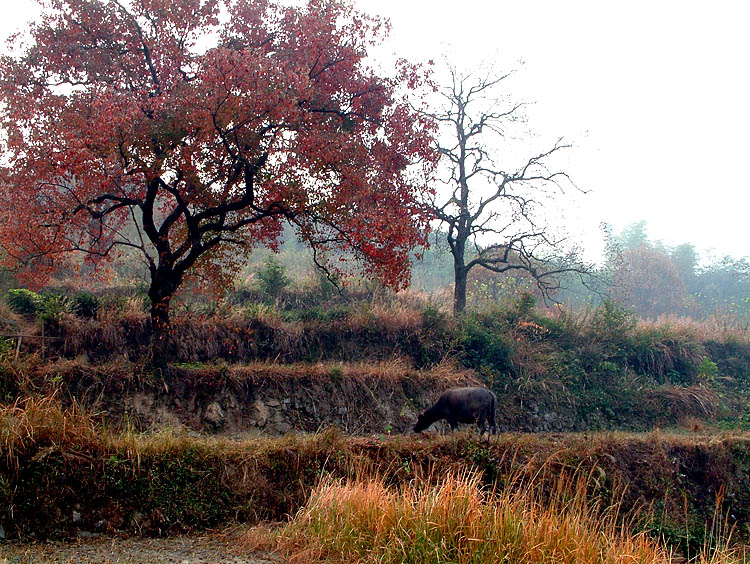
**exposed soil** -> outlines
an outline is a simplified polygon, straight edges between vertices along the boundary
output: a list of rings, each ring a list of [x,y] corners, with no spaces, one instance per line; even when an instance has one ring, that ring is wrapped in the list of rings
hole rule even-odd
[[[97,367],[64,360],[41,367],[37,376],[40,382],[57,382],[59,387],[46,395],[55,395],[67,403],[76,403],[101,416],[108,426],[146,432],[167,428],[186,428],[194,432],[242,437],[280,435],[293,431],[310,433],[334,425],[349,435],[364,435],[376,433],[402,433],[411,429],[419,412],[435,400],[442,391],[451,386],[476,385],[480,382],[473,371],[447,366],[429,370],[416,370],[400,362],[364,364],[319,363],[282,365],[254,364],[228,367],[188,368],[174,367],[161,379],[133,372],[133,365],[126,363]]]
[[[250,553],[236,543],[240,533],[236,528],[230,531],[205,535],[178,536],[166,538],[148,538],[140,537],[128,538],[104,537],[81,539],[75,542],[51,542],[30,544],[14,543],[0,544],[0,564],[267,564],[278,564],[282,562],[277,556],[264,553],[254,552]]]
[[[168,428],[186,428],[193,432],[240,437],[283,435],[290,432],[315,432],[334,425],[349,435],[410,432],[419,412],[430,405],[447,387],[486,384],[476,371],[446,364],[419,371],[401,360],[367,363],[309,363],[287,364],[259,363],[229,366],[173,366],[163,378],[140,372],[137,365],[124,361],[95,366],[75,360],[61,360],[36,367],[31,383],[46,395],[61,398],[65,404],[75,403],[100,416],[108,426],[146,432]],[[707,388],[667,386],[619,388],[580,397],[520,389],[515,384],[503,387],[494,386],[498,399],[497,422],[500,431],[553,432],[596,430],[616,428],[636,431],[679,425],[686,419],[703,420],[712,418],[719,399]]]

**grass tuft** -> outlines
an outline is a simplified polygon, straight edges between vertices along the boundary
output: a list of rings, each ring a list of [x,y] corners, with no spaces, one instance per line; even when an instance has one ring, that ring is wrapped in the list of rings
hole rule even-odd
[[[291,522],[277,532],[278,548],[291,562],[444,563],[548,562],[578,564],[669,563],[679,561],[666,546],[644,533],[636,533],[622,520],[620,502],[605,508],[587,496],[591,476],[572,479],[562,475],[550,496],[532,485],[515,483],[499,491],[484,490],[480,474],[460,471],[448,473],[438,480],[417,478],[400,488],[389,486],[383,478],[351,480],[325,478],[312,493],[306,505]],[[707,564],[740,562],[743,556],[723,543],[703,551],[695,561]]]
[[[74,444],[80,446],[98,444],[100,439],[94,420],[75,401],[68,409],[63,409],[55,398],[47,397],[29,397],[10,406],[0,409],[0,451],[6,459],[6,466],[17,473],[20,467],[18,458],[29,451],[36,452],[44,452],[44,449],[53,450],[64,445]]]

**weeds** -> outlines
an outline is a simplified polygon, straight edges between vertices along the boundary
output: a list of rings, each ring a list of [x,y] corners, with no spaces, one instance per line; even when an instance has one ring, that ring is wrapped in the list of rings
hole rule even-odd
[[[626,510],[620,501],[605,507],[589,497],[591,476],[579,476],[576,480],[562,473],[550,494],[543,494],[534,483],[521,487],[515,483],[494,492],[483,488],[481,476],[467,471],[447,473],[438,479],[417,477],[401,487],[388,486],[382,477],[350,481],[325,477],[315,489],[305,506],[277,535],[280,550],[293,562],[312,562],[443,563],[547,562],[566,563],[669,563],[675,560],[669,549],[644,533],[635,533],[622,515]],[[714,546],[700,555],[700,562],[732,562],[734,556],[726,544]]]

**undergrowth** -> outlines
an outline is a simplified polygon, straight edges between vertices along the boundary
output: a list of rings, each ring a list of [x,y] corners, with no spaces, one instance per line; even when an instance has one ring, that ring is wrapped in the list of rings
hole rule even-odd
[[[673,426],[691,418],[720,421],[724,427],[745,425],[750,393],[750,335],[680,318],[667,318],[647,323],[610,301],[589,312],[575,313],[559,308],[539,309],[530,295],[522,295],[516,302],[497,305],[454,319],[437,303],[415,295],[395,296],[380,293],[358,301],[335,300],[302,307],[297,302],[245,304],[214,310],[211,315],[188,311],[175,314],[168,354],[175,369],[184,371],[248,365],[326,365],[333,382],[346,381],[346,372],[335,365],[384,363],[394,358],[417,371],[447,364],[474,372],[475,378],[494,390],[502,405],[502,428],[534,431],[601,430],[612,429],[645,430],[658,426]],[[8,403],[25,394],[33,372],[58,370],[41,368],[34,358],[61,363],[84,359],[92,368],[80,371],[87,374],[121,361],[132,363],[136,374],[148,373],[141,360],[147,357],[151,323],[139,293],[114,300],[77,298],[88,313],[60,312],[46,329],[54,335],[40,351],[40,339],[25,338],[16,360],[13,339],[0,342],[0,398]],[[390,377],[405,373],[398,369]]]

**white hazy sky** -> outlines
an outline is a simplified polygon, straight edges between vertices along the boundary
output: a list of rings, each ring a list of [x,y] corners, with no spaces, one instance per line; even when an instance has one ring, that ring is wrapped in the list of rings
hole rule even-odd
[[[750,218],[750,108],[750,3],[743,0],[630,0],[626,2],[595,0],[452,0],[354,0],[360,10],[390,18],[393,28],[385,50],[413,60],[440,59],[443,54],[467,71],[486,59],[497,59],[499,69],[520,69],[508,83],[508,93],[519,100],[534,103],[527,112],[538,137],[554,140],[561,136],[574,145],[564,166],[579,187],[590,191],[566,211],[569,231],[592,249],[601,249],[600,222],[609,222],[618,231],[632,222],[647,220],[649,237],[673,244],[692,242],[704,256],[750,256],[748,225]],[[39,13],[33,0],[1,0],[0,38],[7,37]]]

